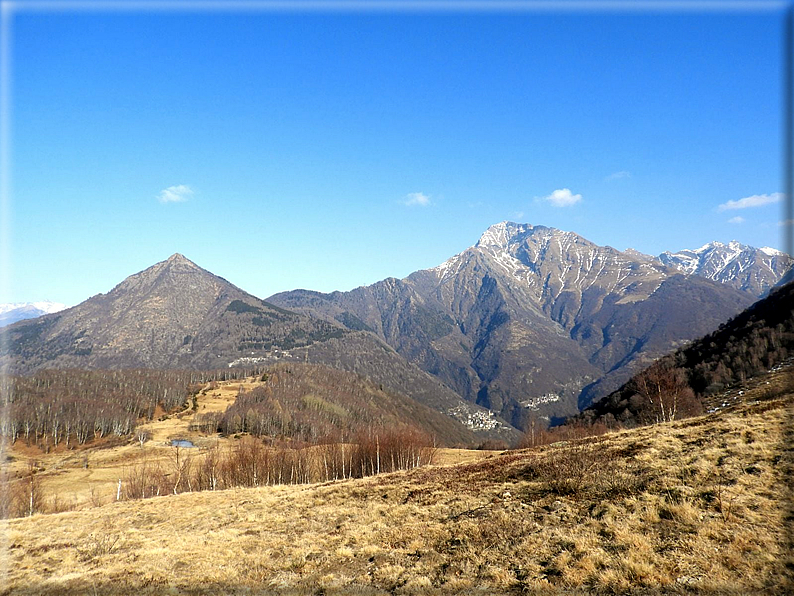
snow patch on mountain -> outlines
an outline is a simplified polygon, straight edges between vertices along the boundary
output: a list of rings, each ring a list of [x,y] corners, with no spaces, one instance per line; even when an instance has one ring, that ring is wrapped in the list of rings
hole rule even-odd
[[[688,275],[698,275],[742,290],[760,296],[777,283],[791,266],[794,261],[789,255],[770,247],[756,248],[746,245],[734,240],[726,244],[715,241],[694,249],[685,249],[675,253],[665,252],[657,256],[660,262]]]
[[[459,272],[465,253],[465,251],[448,259],[439,265],[430,269],[430,271],[436,273],[440,281],[443,281],[454,276]]]
[[[484,256],[510,277],[547,295],[559,297],[563,291],[583,292],[596,284],[606,291],[623,293],[622,303],[648,298],[671,272],[663,266],[688,275],[696,275],[729,285],[759,297],[779,281],[794,262],[789,255],[771,247],[755,248],[734,240],[727,243],[714,241],[697,248],[663,253],[656,258],[631,248],[623,252],[606,246],[597,246],[576,234],[548,227],[504,221],[488,227],[475,245],[431,269],[442,283],[455,277],[476,253]]]
[[[758,250],[769,256],[784,256],[787,254],[782,251],[775,249],[771,247],[762,247],[758,249]]]

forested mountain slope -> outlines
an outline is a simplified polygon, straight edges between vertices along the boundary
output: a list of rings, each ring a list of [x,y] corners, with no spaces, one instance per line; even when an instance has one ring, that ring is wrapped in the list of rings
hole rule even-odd
[[[661,358],[631,379],[618,390],[594,404],[575,419],[589,423],[602,422],[608,425],[620,424],[628,426],[666,420],[704,411],[711,401],[711,396],[718,396],[731,386],[745,381],[782,365],[789,366],[794,355],[794,282],[771,290],[769,295],[721,326],[717,330],[678,350]]]

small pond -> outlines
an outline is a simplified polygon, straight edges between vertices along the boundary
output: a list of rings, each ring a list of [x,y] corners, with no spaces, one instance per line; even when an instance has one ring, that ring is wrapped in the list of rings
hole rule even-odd
[[[171,439],[171,446],[175,447],[190,448],[194,448],[195,446],[192,441],[181,439]]]

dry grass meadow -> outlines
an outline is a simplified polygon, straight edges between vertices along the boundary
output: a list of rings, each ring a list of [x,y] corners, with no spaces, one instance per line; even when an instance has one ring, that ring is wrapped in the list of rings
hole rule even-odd
[[[185,411],[139,425],[135,431],[145,431],[149,436],[143,446],[134,440],[115,441],[111,439],[94,446],[88,444],[84,449],[66,450],[63,446],[54,453],[44,454],[38,449],[25,447],[24,441],[20,440],[6,453],[7,471],[11,477],[23,476],[32,463],[39,471],[39,476],[50,501],[49,510],[75,509],[109,502],[115,498],[118,480],[131,468],[141,461],[158,462],[166,467],[174,449],[170,447],[172,439],[184,439],[193,441],[197,446],[215,444],[218,440],[188,429],[197,414],[224,411],[235,399],[240,388],[247,390],[257,386],[258,382],[252,378],[247,380],[207,385],[198,397],[197,410],[191,410],[189,401]],[[52,503],[54,497],[58,502]]]
[[[151,424],[152,439],[142,448],[137,443],[96,450],[50,454],[41,459],[43,485],[74,510],[1,521],[2,594],[708,594],[793,594],[791,542],[792,395],[775,395],[763,384],[743,394],[744,400],[716,414],[578,441],[504,453],[442,452],[432,466],[366,478],[317,484],[206,491],[131,501],[113,501],[119,470],[148,450],[167,458],[170,438],[192,438],[186,428],[192,413]],[[199,408],[223,408],[237,393],[238,383],[200,395]],[[25,454],[12,452],[12,466],[22,466]],[[80,465],[87,454],[89,467]]]

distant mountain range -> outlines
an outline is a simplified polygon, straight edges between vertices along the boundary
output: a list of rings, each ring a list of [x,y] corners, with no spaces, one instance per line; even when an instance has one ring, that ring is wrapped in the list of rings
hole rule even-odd
[[[501,420],[521,428],[530,415],[551,420],[573,414],[620,386],[631,374],[672,349],[709,332],[750,305],[780,279],[791,266],[791,258],[774,250],[714,243],[696,250],[652,256],[597,245],[574,233],[541,226],[503,222],[488,228],[476,244],[434,268],[415,272],[404,279],[391,278],[347,292],[322,293],[304,290],[281,293],[262,301],[207,271],[178,254],[126,279],[107,294],[98,295],[72,308],[8,327],[8,350],[0,355],[0,364],[8,364],[13,372],[26,373],[45,367],[118,368],[213,368],[298,359],[351,371],[413,398],[493,436],[514,434]]]
[[[719,244],[711,245],[714,250],[691,251],[699,263],[688,272],[679,264],[666,265],[662,258],[597,245],[574,233],[541,226],[503,222],[490,227],[473,246],[436,267],[414,273],[401,280],[392,278],[347,292],[322,293],[300,290],[278,294],[267,299],[280,306],[340,323],[351,329],[370,329],[410,361],[438,377],[464,397],[493,410],[520,427],[530,413],[551,418],[572,414],[618,387],[632,372],[672,349],[711,330],[746,307],[780,278],[792,261],[789,257],[742,246],[747,264],[733,267],[727,257],[718,269]],[[709,277],[717,270],[722,272],[717,281]]]
[[[63,304],[47,301],[40,301],[36,302],[29,302],[0,304],[0,327],[14,323],[21,320],[35,318],[43,315],[57,312],[67,307]]]
[[[693,274],[720,282],[758,297],[762,296],[783,277],[792,265],[792,258],[785,253],[769,247],[755,248],[733,241],[727,244],[713,242],[693,250],[683,250],[675,253],[665,252],[658,256],[658,260],[687,274]]]
[[[361,375],[451,416],[486,437],[513,438],[516,430],[488,416],[486,409],[467,402],[436,378],[407,361],[371,333],[349,329],[338,323],[286,310],[252,296],[223,279],[201,268],[180,254],[175,254],[168,259],[129,277],[106,294],[97,295],[74,307],[34,319],[20,321],[8,327],[8,348],[0,354],[0,365],[7,365],[9,373],[26,374],[45,368],[119,369],[124,368],[188,368],[209,370],[231,366],[256,366],[281,361],[297,360],[329,365]]]

